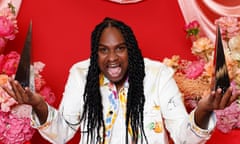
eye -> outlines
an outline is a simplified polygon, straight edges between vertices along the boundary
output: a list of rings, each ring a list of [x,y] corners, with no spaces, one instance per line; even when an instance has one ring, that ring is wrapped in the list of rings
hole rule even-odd
[[[116,48],[116,51],[119,52],[124,52],[126,50],[126,46],[120,46]]]
[[[103,54],[104,54],[108,53],[108,49],[105,47],[99,47],[98,51]]]

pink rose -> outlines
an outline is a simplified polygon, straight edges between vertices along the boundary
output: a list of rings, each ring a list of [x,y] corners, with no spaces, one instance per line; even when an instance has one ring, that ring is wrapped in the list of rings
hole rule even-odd
[[[238,122],[240,118],[240,109],[239,105],[237,101],[234,102],[228,107],[222,110],[217,110],[215,111],[217,119],[218,119],[217,124],[217,128],[223,132],[226,133],[233,129],[233,128],[237,128],[238,127],[239,129],[239,122]]]
[[[35,80],[34,78],[35,82],[35,89],[36,91],[40,91],[42,88],[46,83],[46,81],[39,75],[35,76]]]
[[[4,62],[4,57],[5,57],[2,53],[0,56],[0,71],[2,69]]]
[[[42,71],[45,66],[45,64],[39,61],[40,62],[34,62],[33,66],[34,70],[34,72],[37,76],[41,71],[42,73]]]
[[[0,136],[1,142],[8,144],[21,144],[25,142],[25,141],[29,141],[32,137],[35,131],[31,126],[30,123],[30,118],[20,118],[14,115],[15,114],[0,112],[0,115],[2,122],[0,125]],[[1,131],[1,126],[6,126],[2,129],[4,129],[4,131]],[[5,128],[8,127],[7,129]]]
[[[195,79],[199,76],[201,75],[204,70],[204,63],[205,65],[204,61],[200,60],[201,61],[195,61],[193,62],[189,65],[187,67],[184,71],[186,75],[186,77],[191,79]]]
[[[6,112],[10,111],[10,107],[13,105],[17,104],[17,102],[11,97],[0,87],[0,102],[1,110],[5,112]],[[7,87],[11,88],[11,87],[8,81],[8,76],[3,74],[0,74],[0,85],[3,86],[3,85]]]
[[[2,68],[2,72],[10,76],[16,73],[16,72],[20,58],[20,56],[17,52],[13,51],[12,51],[4,57],[4,63]]]
[[[11,20],[7,19],[8,18],[4,16],[0,16],[0,37],[3,37],[7,39],[13,40],[15,37],[15,28],[14,24]]]
[[[40,93],[43,97],[49,104],[53,104],[53,103],[55,100],[55,95],[54,94],[49,87],[45,86],[41,89]]]
[[[0,51],[3,51],[1,49],[3,49],[5,47],[6,43],[6,41],[2,38],[0,37]]]

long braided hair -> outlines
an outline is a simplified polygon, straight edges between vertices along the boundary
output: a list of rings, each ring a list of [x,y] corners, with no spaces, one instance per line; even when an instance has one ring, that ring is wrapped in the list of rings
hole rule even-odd
[[[81,120],[86,121],[87,129],[88,132],[87,141],[89,144],[89,138],[91,144],[97,143],[103,135],[102,143],[104,143],[105,128],[103,112],[102,97],[100,92],[99,83],[99,74],[101,73],[97,63],[98,57],[98,48],[101,35],[103,30],[108,27],[115,27],[119,29],[124,37],[128,52],[128,77],[129,87],[127,97],[126,125],[126,144],[128,143],[128,127],[130,126],[132,130],[132,142],[137,144],[139,136],[141,136],[141,143],[143,143],[143,140],[147,141],[144,131],[143,124],[143,114],[145,98],[144,93],[143,85],[143,81],[145,76],[144,65],[143,57],[139,48],[137,41],[131,28],[122,22],[111,18],[106,17],[101,23],[97,25],[92,33],[91,38],[91,49],[90,64],[88,72],[84,95],[84,107],[83,114]],[[102,134],[99,133],[102,127]],[[97,141],[94,139],[97,135]]]

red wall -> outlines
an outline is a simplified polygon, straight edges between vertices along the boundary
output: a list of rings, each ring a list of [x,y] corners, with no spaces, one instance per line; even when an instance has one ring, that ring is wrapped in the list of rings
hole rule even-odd
[[[15,50],[21,52],[29,23],[32,19],[33,27],[33,41],[32,48],[34,61],[40,60],[46,64],[44,75],[48,82],[54,90],[60,101],[61,96],[68,73],[68,70],[73,63],[83,59],[88,58],[90,50],[90,34],[95,25],[101,21],[105,16],[113,17],[124,21],[131,26],[135,32],[144,56],[147,56],[155,59],[162,60],[163,57],[175,54],[179,54],[186,58],[191,57],[190,50],[190,41],[185,39],[185,34],[183,30],[184,22],[177,1],[170,1],[166,2],[157,0],[146,0],[138,4],[122,5],[113,3],[106,0],[85,0],[84,2],[79,0],[72,0],[68,2],[60,0],[43,0],[39,1],[23,0],[18,17],[19,33],[17,35],[15,40],[8,43],[8,47],[6,51]],[[56,106],[59,105],[57,101]]]
[[[175,54],[179,54],[184,58],[193,59],[190,50],[190,41],[186,39],[184,31],[183,32],[184,20],[178,6],[177,0],[170,0],[166,1],[162,0],[145,0],[142,2],[137,4],[123,5],[113,3],[106,0],[72,0],[68,1],[58,0],[40,0],[36,1],[32,0],[23,0],[22,5],[19,12],[18,19],[19,32],[15,40],[8,43],[6,52],[13,50],[21,52],[29,23],[32,19],[33,27],[33,40],[32,49],[33,61],[41,61],[46,64],[43,75],[47,82],[56,94],[57,98],[54,106],[57,107],[61,99],[70,66],[77,61],[88,58],[90,50],[90,34],[95,25],[101,21],[105,16],[117,18],[124,21],[132,27],[136,35],[144,56],[156,59],[161,61],[165,56],[169,57]],[[47,142],[40,137],[38,133],[36,133],[31,142],[35,144],[47,144]],[[78,143],[79,135],[78,135],[69,143],[74,144]]]

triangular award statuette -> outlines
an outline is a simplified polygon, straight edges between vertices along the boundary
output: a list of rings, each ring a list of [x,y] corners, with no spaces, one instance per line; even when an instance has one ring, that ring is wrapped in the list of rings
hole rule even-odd
[[[226,65],[224,50],[222,42],[221,34],[219,25],[217,25],[216,39],[214,63],[215,63],[215,90],[217,90],[217,88],[221,88],[222,90],[222,94],[224,94],[229,86],[230,86],[230,79],[228,74],[227,63]]]
[[[31,21],[28,29],[27,36],[27,38],[26,36],[24,47],[21,54],[20,60],[15,77],[15,81],[16,80],[24,87],[30,87],[33,91],[33,85],[32,85],[34,81],[32,83],[31,72],[32,74],[31,61],[31,50],[32,32],[32,23]]]

